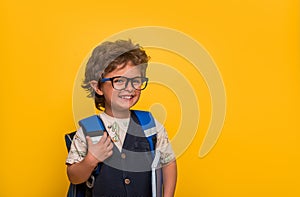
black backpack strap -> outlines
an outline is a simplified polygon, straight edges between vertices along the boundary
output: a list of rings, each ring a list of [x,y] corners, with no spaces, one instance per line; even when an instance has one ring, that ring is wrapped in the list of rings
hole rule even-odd
[[[70,148],[74,137],[76,133],[76,131],[66,134],[65,135],[65,141],[68,152],[70,151]]]
[[[79,184],[74,184],[70,183],[67,195],[67,197],[86,197],[90,189],[88,189],[85,183]],[[66,146],[69,153],[70,149],[70,148],[74,137],[76,133],[76,131],[66,134],[65,133],[65,138]]]

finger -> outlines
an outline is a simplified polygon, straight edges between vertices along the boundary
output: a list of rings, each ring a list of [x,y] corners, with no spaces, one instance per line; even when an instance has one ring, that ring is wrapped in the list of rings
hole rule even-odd
[[[112,150],[114,145],[112,144],[114,143],[110,143],[107,147],[107,150]]]
[[[92,145],[92,141],[90,137],[88,136],[86,136],[86,140],[88,145],[88,147]]]
[[[103,132],[103,134],[99,142],[104,143],[106,142],[107,138],[107,133],[105,132]]]
[[[113,143],[113,139],[112,141],[111,136],[108,136],[108,139],[110,143]]]
[[[107,156],[110,157],[113,153],[112,149],[111,151],[107,152]]]
[[[108,146],[112,143],[111,138],[110,136],[107,136],[107,138],[104,144],[107,146]]]

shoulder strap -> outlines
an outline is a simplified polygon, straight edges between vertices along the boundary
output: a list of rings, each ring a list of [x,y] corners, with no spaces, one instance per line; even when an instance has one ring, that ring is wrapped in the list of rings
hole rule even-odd
[[[94,134],[92,133],[100,131],[104,131],[105,129],[104,125],[102,121],[98,115],[95,115],[88,117],[79,121],[79,124],[82,128],[85,135],[93,136]]]
[[[157,134],[156,128],[155,121],[151,113],[147,111],[133,110],[132,111],[136,116],[144,132],[150,146],[150,149],[153,154],[154,154],[155,147],[156,141],[156,132]]]
[[[92,137],[99,135],[99,131],[104,131],[105,129],[104,125],[99,116],[95,115],[88,117],[79,121],[79,124],[82,128],[85,135],[85,136],[88,135]],[[73,138],[76,133],[76,131],[75,131],[65,135],[65,138],[66,146],[69,153],[70,148]]]
[[[133,110],[133,111],[138,119],[141,126],[144,131],[145,135],[150,146],[151,153],[154,160],[153,162],[159,163],[157,162],[159,161],[154,161],[159,159],[159,154],[155,154],[155,146],[157,139],[157,133],[155,121],[151,113],[146,111]],[[152,189],[152,196],[155,197],[161,197],[162,195],[162,186],[163,182],[162,177],[162,169],[160,168],[156,169],[156,166],[152,167],[151,183]]]
[[[102,136],[104,131],[106,130],[104,124],[98,115],[94,115],[89,117],[88,117],[79,121],[79,124],[83,130],[84,135],[86,136],[90,136],[93,143],[99,142],[100,136]],[[100,170],[101,164],[99,163],[97,168],[94,170],[93,175],[96,176],[99,174]]]
[[[69,153],[70,149],[74,135],[75,135],[76,131],[66,134],[65,133],[65,138],[66,146]]]
[[[95,115],[88,117],[79,121],[79,124],[83,130],[84,135],[86,136],[90,136],[93,143],[97,143],[100,139],[100,138],[103,134],[104,130],[105,132],[105,127],[102,121],[98,115]]]

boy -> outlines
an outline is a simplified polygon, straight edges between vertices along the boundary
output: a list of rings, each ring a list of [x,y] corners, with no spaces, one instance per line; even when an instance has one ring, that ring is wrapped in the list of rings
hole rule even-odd
[[[149,145],[133,112],[129,109],[134,106],[138,101],[142,90],[146,88],[148,80],[146,77],[146,71],[148,60],[149,59],[145,52],[139,45],[134,45],[131,41],[119,40],[115,42],[105,42],[95,48],[87,64],[85,74],[85,78],[83,86],[89,92],[89,96],[95,98],[95,104],[96,108],[104,112],[99,114],[100,118],[104,123],[106,130],[101,138],[97,143],[93,143],[90,137],[85,137],[81,128],[77,132],[72,143],[70,151],[67,160],[67,172],[70,182],[77,184],[87,181],[90,176],[99,163],[101,164],[100,172],[94,183],[93,192],[93,197],[104,196],[143,196],[147,197],[152,195],[151,186],[151,165],[152,159],[149,155]],[[159,122],[155,120],[157,135],[155,146],[155,150],[160,152],[160,159],[159,159],[163,174],[163,193],[165,197],[174,196],[177,174],[176,160],[164,128]]]

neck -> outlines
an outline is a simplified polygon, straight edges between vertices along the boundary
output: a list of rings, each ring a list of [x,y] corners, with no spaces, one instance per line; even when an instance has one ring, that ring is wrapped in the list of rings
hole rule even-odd
[[[104,112],[110,116],[113,117],[122,119],[127,118],[131,117],[130,116],[130,110],[119,111],[115,110],[112,111],[111,109],[105,109]]]

